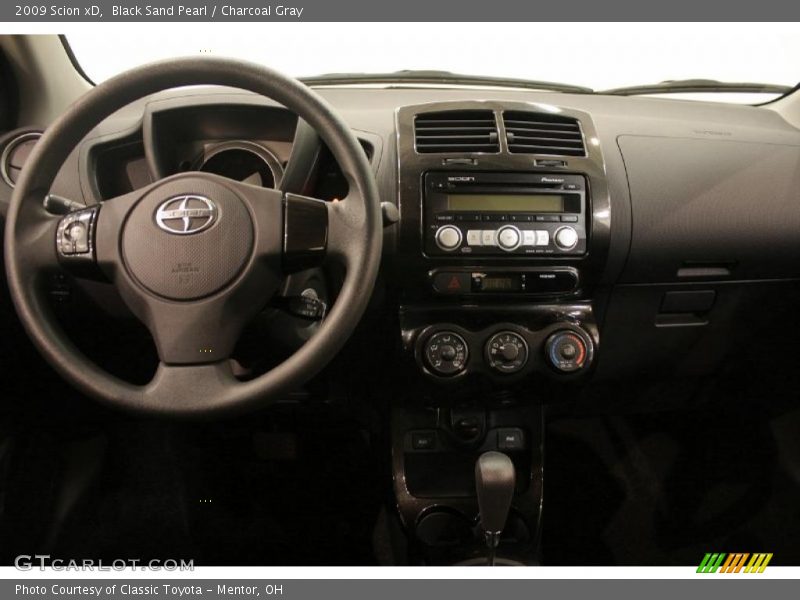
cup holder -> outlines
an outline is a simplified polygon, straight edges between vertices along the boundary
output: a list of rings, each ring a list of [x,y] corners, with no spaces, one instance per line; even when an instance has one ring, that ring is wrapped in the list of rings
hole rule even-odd
[[[461,547],[474,543],[474,525],[462,514],[446,508],[436,508],[424,514],[418,522],[416,529],[416,538],[426,546],[438,548],[446,548]]]
[[[415,531],[418,548],[425,563],[432,564],[462,566],[482,566],[486,564],[485,547],[483,541],[483,536],[477,521],[450,507],[439,506],[432,507],[419,518]],[[524,566],[529,563],[528,557],[533,558],[534,553],[531,547],[530,531],[524,520],[518,512],[512,510],[503,535],[499,551],[502,555],[497,557],[495,561],[497,566]],[[524,562],[509,558],[509,556],[522,558]]]

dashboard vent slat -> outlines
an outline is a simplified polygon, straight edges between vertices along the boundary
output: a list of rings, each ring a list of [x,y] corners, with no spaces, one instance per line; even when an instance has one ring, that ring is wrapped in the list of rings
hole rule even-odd
[[[494,113],[490,110],[455,110],[421,114],[416,116],[414,124],[416,150],[420,153],[443,153],[452,152],[475,153],[499,153],[499,134]]]
[[[574,118],[551,114],[520,111],[505,111],[503,116],[509,153],[521,153],[568,156],[586,156],[586,151],[579,122]]]

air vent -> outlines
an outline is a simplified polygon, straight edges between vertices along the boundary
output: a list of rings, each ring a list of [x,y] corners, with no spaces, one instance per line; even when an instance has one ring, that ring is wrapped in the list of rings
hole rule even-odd
[[[415,118],[415,140],[417,153],[499,153],[499,137],[495,116],[492,110],[455,110],[421,114]]]
[[[574,156],[582,156],[586,154],[579,122],[573,118],[550,114],[519,111],[505,111],[503,116],[509,152],[516,153]]]
[[[42,132],[27,132],[14,138],[7,143],[0,156],[0,174],[7,185],[13,188],[19,178],[21,170],[35,144],[41,136]]]

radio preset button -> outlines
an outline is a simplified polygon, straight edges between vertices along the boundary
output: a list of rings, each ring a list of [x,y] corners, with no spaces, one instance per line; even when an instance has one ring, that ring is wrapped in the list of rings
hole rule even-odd
[[[536,230],[535,233],[535,240],[536,238],[535,245],[538,246],[545,246],[549,245],[549,232],[546,230]]]
[[[468,230],[466,239],[469,246],[482,246],[482,230]]]
[[[506,226],[499,229],[497,233],[497,245],[502,249],[506,251],[513,251],[521,245],[522,241],[520,230],[513,226]]]
[[[536,246],[536,232],[533,230],[523,230],[523,246]]]
[[[557,222],[561,219],[559,215],[538,215],[535,217],[535,221],[540,222]]]
[[[576,215],[562,215],[561,218],[561,222],[566,222],[577,223],[578,221],[578,216]]]
[[[558,247],[564,250],[571,250],[577,245],[579,238],[575,229],[567,226],[568,227],[563,227],[557,230],[555,234],[555,242]]]
[[[460,230],[453,226],[445,226],[439,228],[436,233],[435,238],[436,243],[439,248],[445,251],[453,251],[460,246],[462,239],[462,235]]]
[[[480,233],[482,233],[482,246],[496,246],[496,236],[497,232],[494,230],[484,230]]]

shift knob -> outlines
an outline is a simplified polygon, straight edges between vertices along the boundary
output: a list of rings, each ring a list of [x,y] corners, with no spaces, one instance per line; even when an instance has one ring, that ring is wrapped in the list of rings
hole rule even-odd
[[[475,475],[477,496],[481,526],[486,534],[487,543],[496,547],[501,533],[505,526],[512,501],[515,487],[515,469],[510,457],[500,452],[489,451],[481,455],[478,459],[475,466]]]

